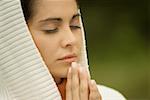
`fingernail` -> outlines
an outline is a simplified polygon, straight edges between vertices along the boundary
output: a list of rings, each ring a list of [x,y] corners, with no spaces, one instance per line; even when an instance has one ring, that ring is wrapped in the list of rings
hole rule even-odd
[[[71,73],[71,68],[69,68],[68,71],[68,73]]]
[[[96,84],[96,81],[95,80],[91,80],[92,85]]]
[[[76,62],[72,62],[71,66],[75,68],[77,65],[77,63]]]
[[[71,77],[71,66],[68,70],[67,79],[70,79]]]

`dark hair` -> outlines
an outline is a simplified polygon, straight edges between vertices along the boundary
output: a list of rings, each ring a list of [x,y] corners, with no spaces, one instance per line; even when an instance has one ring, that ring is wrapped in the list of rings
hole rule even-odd
[[[35,1],[37,2],[37,0],[25,0],[21,0],[21,4],[23,11],[26,22],[27,21],[33,16],[34,8],[33,8],[35,4]],[[74,0],[77,2],[78,7],[79,7],[78,0]]]
[[[23,11],[26,22],[27,21],[33,16],[33,4],[34,4],[36,0],[21,0],[21,4]]]

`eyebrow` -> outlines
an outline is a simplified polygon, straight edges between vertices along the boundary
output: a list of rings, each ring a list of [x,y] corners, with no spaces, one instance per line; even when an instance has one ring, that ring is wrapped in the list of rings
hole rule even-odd
[[[38,21],[41,22],[45,22],[52,21],[56,21],[60,22],[64,20],[61,18],[48,18],[46,19]],[[73,19],[77,17],[82,16],[78,13],[74,15],[73,15],[72,19]]]
[[[74,15],[73,15],[72,19],[73,19],[77,17],[82,16],[78,13]]]

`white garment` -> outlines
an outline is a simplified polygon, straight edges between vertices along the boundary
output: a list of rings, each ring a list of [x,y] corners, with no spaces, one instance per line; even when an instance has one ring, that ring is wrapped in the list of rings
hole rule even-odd
[[[115,90],[111,88],[101,85],[97,85],[97,86],[102,97],[102,100],[127,100],[125,98],[122,94]]]
[[[61,97],[55,82],[53,78],[49,72],[34,42],[26,24],[23,14],[20,2],[20,0],[0,0],[0,100],[61,100]],[[101,94],[103,98],[103,100],[125,100],[123,96],[118,92],[114,90],[107,87],[102,86],[98,86]],[[82,57],[82,61],[80,62],[82,66],[86,66],[88,68],[85,43],[84,31],[83,33],[83,47],[82,52],[83,50],[81,57]]]

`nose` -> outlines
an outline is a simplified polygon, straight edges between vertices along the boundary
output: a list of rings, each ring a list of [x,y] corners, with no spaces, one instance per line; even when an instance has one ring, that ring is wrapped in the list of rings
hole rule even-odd
[[[63,48],[67,47],[71,47],[75,45],[77,41],[77,37],[76,37],[75,33],[73,33],[71,29],[69,28],[71,27],[69,27],[65,28],[65,29],[62,34],[64,34],[62,36],[62,40],[61,44]]]

